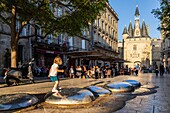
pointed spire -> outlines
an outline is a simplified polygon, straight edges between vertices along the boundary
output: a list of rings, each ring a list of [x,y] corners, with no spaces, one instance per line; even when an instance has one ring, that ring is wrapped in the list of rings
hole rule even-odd
[[[133,37],[133,32],[132,23],[131,20],[128,28],[129,37]]]
[[[137,18],[140,14],[139,13],[138,5],[136,5],[135,15]]]
[[[142,34],[142,36],[148,36],[148,33],[147,28],[143,19],[142,26],[142,30],[141,28]]]
[[[128,34],[127,28],[126,25],[125,25],[122,35],[127,34]]]

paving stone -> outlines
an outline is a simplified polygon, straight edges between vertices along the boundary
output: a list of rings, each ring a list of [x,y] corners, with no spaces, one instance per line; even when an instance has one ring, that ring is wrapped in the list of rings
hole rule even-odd
[[[144,111],[148,112],[152,111],[153,107],[152,105],[148,104],[143,105],[141,104],[137,104],[132,102],[125,105],[127,106],[124,106],[128,109],[139,111]]]
[[[134,95],[140,96],[152,94],[157,92],[157,91],[153,89],[141,88],[137,88],[139,89],[135,89],[135,91],[131,93]]]
[[[155,113],[170,113],[170,106],[166,106],[162,105],[160,106],[155,106],[155,111],[154,109]]]
[[[141,88],[145,88],[152,89],[158,88],[160,87],[152,84],[148,84],[146,85],[142,85]]]
[[[113,112],[116,113],[136,113],[136,111],[134,110],[128,109],[124,109],[123,107],[123,109]]]
[[[130,95],[118,94],[114,95],[116,94],[112,94],[112,96],[116,96],[116,99],[119,101],[129,101],[136,98],[136,96],[134,95]]]

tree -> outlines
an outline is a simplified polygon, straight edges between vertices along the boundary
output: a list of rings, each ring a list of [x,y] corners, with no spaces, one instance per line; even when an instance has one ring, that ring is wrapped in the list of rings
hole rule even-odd
[[[33,26],[40,25],[44,35],[40,37],[45,38],[48,34],[52,34],[67,33],[68,35],[75,36],[81,35],[83,29],[87,28],[89,26],[89,22],[91,22],[95,20],[98,14],[99,16],[100,12],[100,11],[104,9],[106,4],[107,0],[0,0],[0,24],[1,22],[9,26],[10,30],[10,33],[4,32],[2,33],[11,36],[11,67],[16,67],[17,63],[18,45],[18,43],[19,39],[24,38],[28,38],[32,36],[21,36],[24,27],[31,23]],[[67,13],[63,15],[57,16],[55,15],[56,7],[64,7],[67,9]],[[22,23],[19,29],[16,29],[16,21],[18,21]]]
[[[153,9],[151,13],[153,13],[157,19],[158,18],[161,22],[161,25],[159,25],[158,30],[160,30],[163,34],[165,37],[169,37],[170,35],[170,18],[169,20],[170,14],[170,1],[168,0],[160,0],[160,8],[154,9]]]

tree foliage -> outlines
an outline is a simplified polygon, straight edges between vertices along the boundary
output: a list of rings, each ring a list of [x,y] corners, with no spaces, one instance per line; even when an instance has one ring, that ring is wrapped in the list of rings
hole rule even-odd
[[[53,34],[66,33],[72,36],[81,35],[82,31],[83,30],[89,26],[89,22],[91,22],[95,20],[100,11],[104,9],[106,4],[107,0],[0,0],[0,22],[5,24],[9,26],[10,30],[9,36],[10,34],[11,36],[11,67],[16,67],[18,48],[17,49],[18,41],[19,39],[24,37],[21,36],[21,35],[23,28],[29,24],[33,25],[33,26],[37,25],[41,26],[44,36],[41,37],[45,37],[49,34]],[[57,7],[63,7],[66,9],[64,14],[56,16],[57,10],[56,6]],[[17,31],[16,26],[16,21],[18,21],[22,23],[19,29]],[[4,34],[8,34],[8,33],[4,31]],[[29,36],[25,37],[23,38],[27,38],[29,37]]]
[[[40,25],[43,30],[47,33],[50,34],[55,32],[60,33],[66,32],[67,33],[71,35],[76,35],[81,33],[82,29],[88,27],[89,22],[94,21],[101,10],[103,10],[105,6],[105,4],[107,0],[0,0],[1,1],[0,8],[1,11],[0,20],[4,20],[2,21],[11,26],[11,20],[12,10],[15,6],[16,15],[17,15],[16,19],[20,21],[26,23],[24,25],[30,23],[28,22],[33,21],[35,25],[36,24]],[[56,16],[56,7],[65,7],[67,10],[65,14],[61,16]],[[6,17],[3,16],[5,15]]]
[[[169,37],[170,35],[170,1],[168,0],[160,0],[160,8],[154,9],[153,9],[151,13],[153,13],[157,19],[158,18],[161,22],[161,25],[159,25],[158,30],[160,30],[163,34],[165,37]]]

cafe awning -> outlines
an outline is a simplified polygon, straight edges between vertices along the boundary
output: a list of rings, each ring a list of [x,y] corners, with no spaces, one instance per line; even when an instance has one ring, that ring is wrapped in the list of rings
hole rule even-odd
[[[98,51],[94,51],[96,50],[92,51],[80,51],[66,52],[62,54],[68,55],[70,58],[86,58],[96,60],[111,61],[115,58],[112,56],[107,55],[103,53],[101,53]]]

